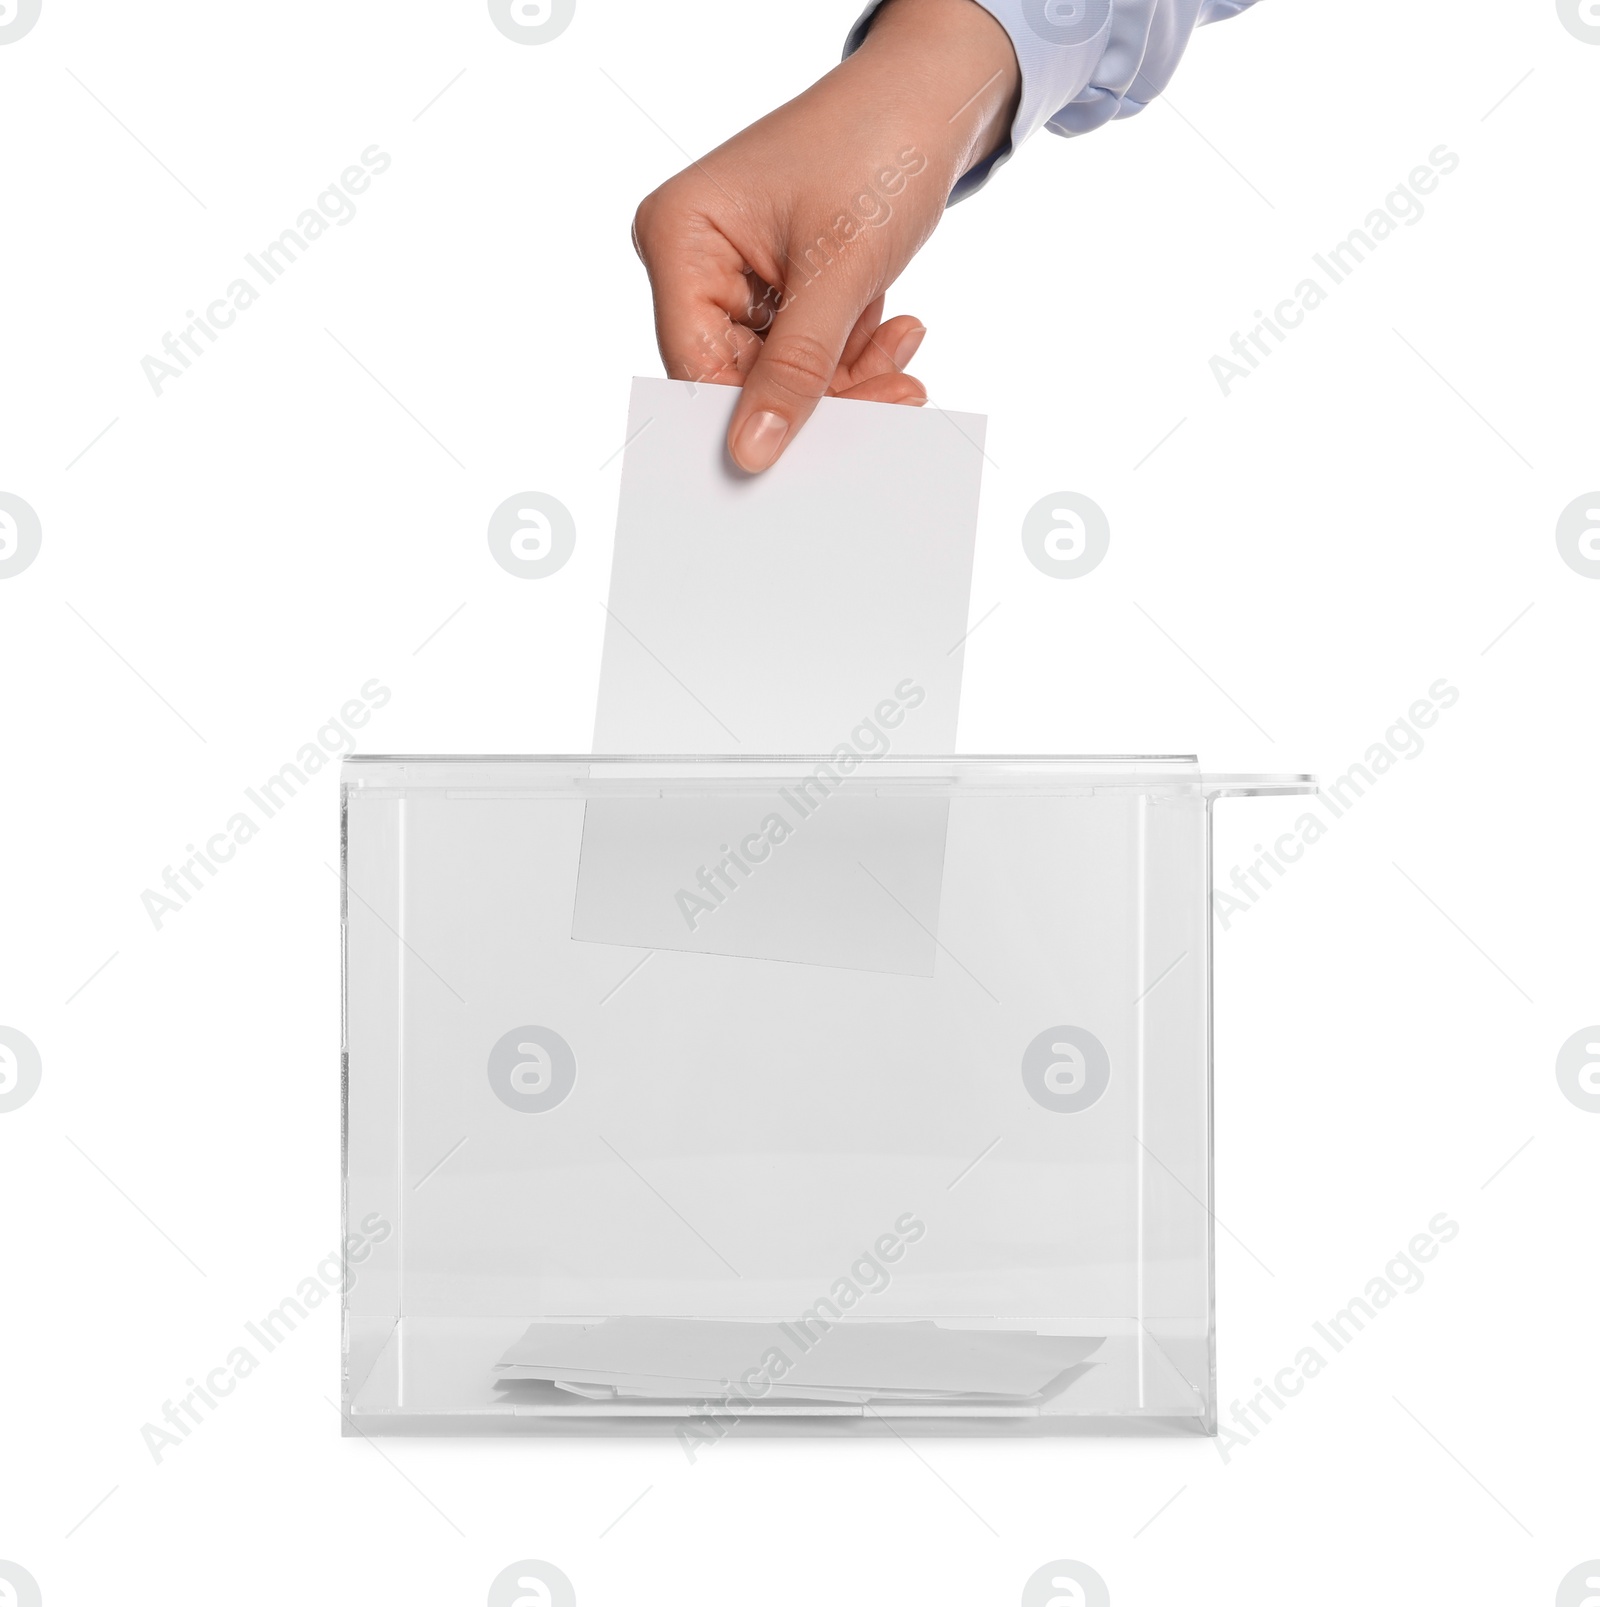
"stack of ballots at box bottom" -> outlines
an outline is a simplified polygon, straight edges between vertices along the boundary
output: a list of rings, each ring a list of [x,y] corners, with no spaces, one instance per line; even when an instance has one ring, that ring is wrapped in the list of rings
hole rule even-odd
[[[551,1386],[578,1398],[618,1403],[716,1401],[736,1394],[755,1401],[849,1404],[1024,1406],[1041,1403],[1067,1387],[1102,1341],[1098,1336],[1045,1336],[1032,1331],[948,1329],[928,1320],[846,1321],[830,1325],[661,1317],[613,1317],[588,1321],[535,1321],[496,1363],[496,1382],[514,1399],[520,1386]]]

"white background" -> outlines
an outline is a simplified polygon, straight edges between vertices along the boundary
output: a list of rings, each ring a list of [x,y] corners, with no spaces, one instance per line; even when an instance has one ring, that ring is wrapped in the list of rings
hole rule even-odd
[[[930,327],[917,367],[939,403],[991,416],[972,618],[961,746],[966,751],[1199,752],[1209,769],[1345,771],[1441,676],[1460,701],[1216,946],[1221,1400],[1249,1397],[1441,1210],[1462,1230],[1404,1295],[1231,1462],[1203,1439],[825,1445],[732,1438],[690,1468],[672,1441],[563,1443],[340,1439],[337,1310],[328,1304],[159,1467],[139,1431],[334,1249],[338,1232],[336,767],[330,766],[159,933],[139,897],[374,676],[394,695],[360,736],[365,751],[584,751],[590,736],[628,376],[657,371],[646,286],[626,232],[643,193],[829,66],[856,7],[582,0],[569,30],[535,49],[502,38],[481,5],[45,1],[39,25],[0,52],[0,484],[40,514],[41,556],[0,588],[0,1019],[40,1047],[42,1088],[0,1122],[0,1554],[31,1570],[47,1602],[477,1602],[511,1560],[549,1558],[582,1601],[1014,1601],[1041,1563],[1077,1557],[1104,1575],[1115,1603],[1553,1602],[1559,1579],[1600,1550],[1595,1371],[1597,1117],[1561,1096],[1556,1049],[1599,1015],[1595,738],[1600,584],[1563,563],[1553,537],[1561,509],[1597,487],[1595,129],[1600,49],[1562,28],[1554,0],[1356,7],[1271,1],[1198,37],[1165,105],[1071,144],[1043,135],[948,220],[890,302]],[[333,229],[158,400],[139,363],[374,142],[394,158],[348,226]],[[1224,398],[1207,364],[1443,143],[1461,166],[1260,371]],[[1110,556],[1083,580],[1047,579],[1021,551],[1022,514],[1057,489],[1091,495],[1111,518]],[[560,497],[580,532],[571,563],[534,583],[497,568],[484,537],[490,510],[525,488]],[[1305,812],[1299,800],[1218,805],[1218,878]]]

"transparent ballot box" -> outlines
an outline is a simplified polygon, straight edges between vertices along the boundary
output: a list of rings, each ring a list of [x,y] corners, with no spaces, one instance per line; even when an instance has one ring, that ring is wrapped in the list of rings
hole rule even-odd
[[[833,758],[350,758],[343,770],[345,1405],[347,1432],[533,1432],[1049,1433],[1093,1420],[1143,1418],[1204,1433],[1214,1429],[1209,807],[1218,796],[1312,791],[1309,777],[1208,776],[1192,758],[862,758],[843,748]]]

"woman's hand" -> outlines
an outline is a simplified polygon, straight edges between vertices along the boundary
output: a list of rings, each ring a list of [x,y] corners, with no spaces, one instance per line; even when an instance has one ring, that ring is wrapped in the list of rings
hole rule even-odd
[[[775,461],[824,395],[922,405],[924,387],[905,371],[926,331],[917,319],[903,315],[883,322],[884,294],[936,227],[955,181],[1005,140],[1020,80],[1015,56],[1005,30],[974,0],[887,0],[861,49],[807,91],[687,168],[644,200],[634,222],[634,242],[652,281],[659,347],[670,377],[744,387],[728,432],[730,453],[742,468],[757,473]]]

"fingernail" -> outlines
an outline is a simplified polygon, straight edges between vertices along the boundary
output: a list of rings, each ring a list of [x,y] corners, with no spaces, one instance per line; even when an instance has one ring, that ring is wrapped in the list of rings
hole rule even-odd
[[[919,326],[907,331],[898,344],[893,355],[895,367],[903,371],[915,356],[921,345],[927,332],[925,326]]]
[[[733,451],[736,460],[742,468],[752,473],[764,471],[776,460],[789,429],[788,421],[774,411],[759,411],[746,420],[735,439]]]

